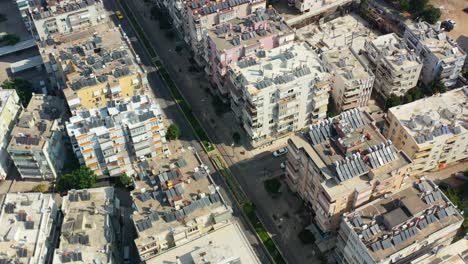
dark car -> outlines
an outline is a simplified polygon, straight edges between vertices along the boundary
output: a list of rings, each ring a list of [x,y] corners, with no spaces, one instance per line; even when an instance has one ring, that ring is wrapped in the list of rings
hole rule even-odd
[[[462,10],[466,13],[468,13],[468,7],[466,8],[465,8]]]

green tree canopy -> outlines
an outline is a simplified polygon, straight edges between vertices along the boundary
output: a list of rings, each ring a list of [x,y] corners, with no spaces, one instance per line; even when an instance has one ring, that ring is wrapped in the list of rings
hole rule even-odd
[[[432,82],[431,81],[430,88],[432,94],[439,93],[443,93],[447,90],[444,84],[439,80],[436,80]]]
[[[422,18],[426,21],[431,24],[433,24],[437,22],[441,16],[441,10],[431,5],[427,5],[421,13]]]
[[[37,184],[37,185],[33,187],[32,191],[36,192],[40,192],[43,193],[48,191],[48,185],[45,183],[41,183]]]
[[[20,39],[17,35],[11,34],[7,33],[9,34],[6,34],[2,37],[0,39],[0,43],[5,43],[7,45],[13,45],[17,44],[20,40]]]
[[[399,96],[392,94],[386,99],[385,104],[387,109],[391,108],[392,107],[397,106],[401,104],[401,98]]]
[[[174,140],[178,139],[181,135],[181,131],[179,127],[177,125],[173,124],[171,124],[168,128],[167,132],[166,137],[168,140]]]
[[[119,183],[124,187],[125,187],[129,186],[132,182],[132,178],[127,175],[124,173],[119,176]]]
[[[15,89],[23,106],[26,107],[31,99],[32,95],[32,84],[28,81],[24,79],[20,78],[13,78],[15,79],[5,80],[2,85],[3,89]]]
[[[413,13],[418,14],[423,11],[428,4],[429,0],[413,0],[409,1],[409,10]]]
[[[96,184],[97,177],[92,170],[84,166],[80,166],[78,169],[71,172],[58,177],[57,182],[57,189],[61,192],[67,191],[73,189],[82,189],[91,188],[95,187],[95,182]]]

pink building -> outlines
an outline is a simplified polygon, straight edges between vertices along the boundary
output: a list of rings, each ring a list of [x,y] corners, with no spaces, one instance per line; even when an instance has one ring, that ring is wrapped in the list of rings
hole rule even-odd
[[[217,92],[225,99],[230,92],[229,86],[225,79],[229,63],[234,63],[243,58],[252,56],[261,51],[269,50],[290,42],[294,40],[294,31],[284,23],[278,13],[273,9],[257,9],[253,14],[241,19],[236,18],[225,23],[221,24],[210,30],[209,29],[205,50],[206,50],[204,58],[206,62],[205,70],[208,75],[213,86],[218,88]]]

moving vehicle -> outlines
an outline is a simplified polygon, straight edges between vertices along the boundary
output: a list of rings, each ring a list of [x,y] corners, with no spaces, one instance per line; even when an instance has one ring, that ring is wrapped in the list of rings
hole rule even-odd
[[[116,11],[115,14],[119,20],[122,20],[124,17],[121,11]]]
[[[273,156],[275,157],[279,157],[284,155],[288,153],[288,150],[285,148],[281,148],[273,152]]]

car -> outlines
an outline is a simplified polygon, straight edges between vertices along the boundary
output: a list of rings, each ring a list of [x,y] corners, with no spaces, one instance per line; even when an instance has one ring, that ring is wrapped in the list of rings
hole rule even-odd
[[[462,10],[466,13],[468,13],[468,7],[467,7]]]
[[[122,20],[124,17],[121,11],[116,11],[115,14],[119,20]]]
[[[278,157],[282,156],[288,153],[288,150],[285,148],[281,148],[273,152],[273,156]]]
[[[285,169],[286,167],[286,163],[284,162],[283,161],[280,165],[281,170],[282,169]]]
[[[458,172],[453,174],[454,178],[465,181],[468,181],[468,176],[466,176],[464,172]]]

